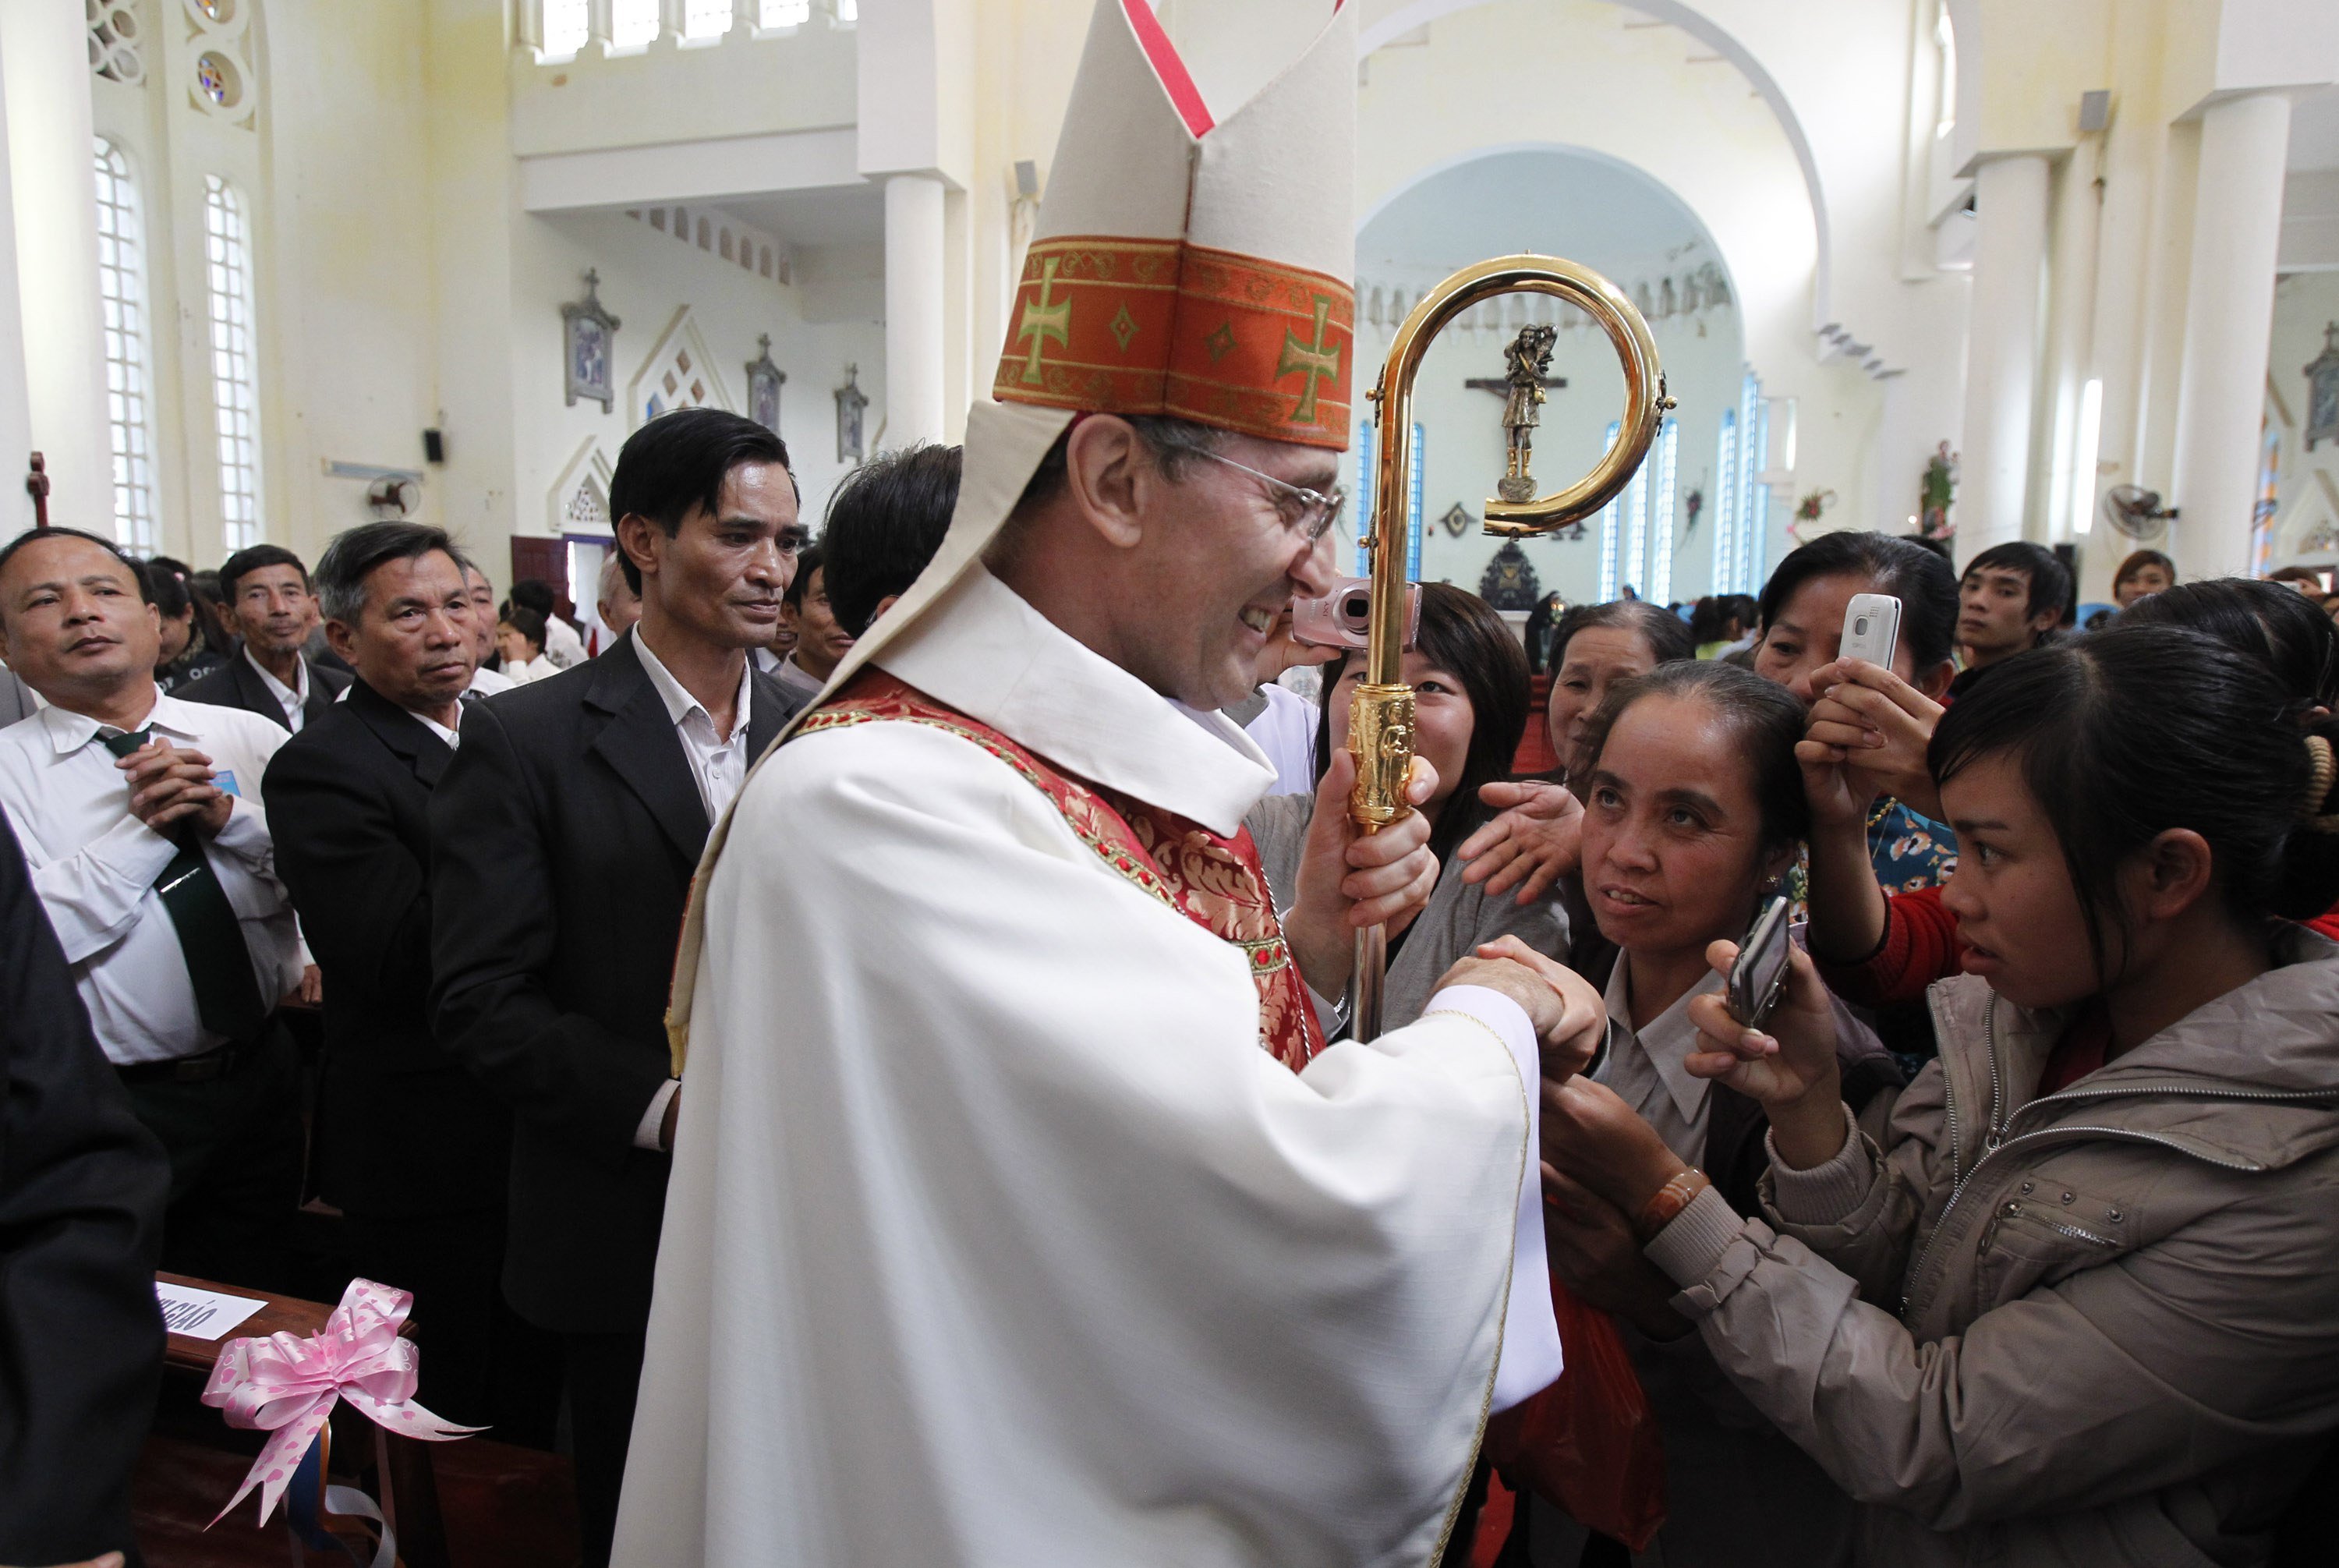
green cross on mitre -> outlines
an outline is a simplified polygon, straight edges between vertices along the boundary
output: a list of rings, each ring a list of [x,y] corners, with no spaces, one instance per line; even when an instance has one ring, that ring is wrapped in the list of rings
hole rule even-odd
[[[1311,425],[1317,423],[1317,403],[1318,382],[1325,378],[1337,379],[1340,372],[1341,346],[1325,341],[1331,301],[1326,296],[1313,296],[1313,343],[1304,341],[1288,328],[1276,374],[1278,379],[1297,372],[1307,376],[1305,390],[1288,423]]]
[[[1043,346],[1050,341],[1068,348],[1071,300],[1053,301],[1051,293],[1061,260],[1055,256],[1043,259],[1041,291],[1038,299],[1024,305],[1015,340],[1020,344],[1028,339],[1031,341],[1021,381],[1028,385],[1038,385],[1043,380],[1041,371]]]

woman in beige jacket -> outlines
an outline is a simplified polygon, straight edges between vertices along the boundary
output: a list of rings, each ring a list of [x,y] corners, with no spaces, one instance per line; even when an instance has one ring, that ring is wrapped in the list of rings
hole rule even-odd
[[[2317,914],[2339,896],[2339,804],[2329,715],[2303,734],[2269,675],[2193,632],[2139,626],[2020,656],[1940,721],[1929,758],[1966,856],[1944,894],[1969,951],[1964,975],[1936,984],[1929,998],[1940,1051],[1870,1137],[1842,1109],[1824,989],[1799,956],[1788,998],[1758,1034],[1701,998],[1698,1021],[1712,1047],[1693,1067],[1763,1102],[1773,1130],[1761,1218],[1743,1218],[1591,1085],[1570,1083],[1545,1112],[1545,1158],[1640,1218],[1649,1257],[1683,1288],[1674,1299],[1732,1382],[1861,1504],[1860,1561],[1874,1564],[2237,1565],[2265,1561],[2275,1524],[2339,1420],[2339,947],[2275,919]]]

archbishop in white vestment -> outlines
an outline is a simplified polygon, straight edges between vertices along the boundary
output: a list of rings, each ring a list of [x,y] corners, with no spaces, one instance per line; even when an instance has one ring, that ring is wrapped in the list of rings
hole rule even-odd
[[[708,887],[676,1161],[616,1560],[632,1565],[1254,1564],[1279,1568],[1428,1562],[1446,1524],[1492,1395],[1528,1149],[1533,1040],[1505,1041],[1451,1000],[1370,1045],[1336,1044],[1296,1076],[1259,1047],[1258,998],[1242,953],[1105,868],[1041,793],[978,745],[929,726],[884,722],[804,735],[782,746],[743,793]],[[1176,707],[1048,624],[978,567],[880,661],[889,672],[1088,778],[1231,833],[1273,775],[1234,725]],[[1521,1276],[1522,1301],[1544,1300],[1539,1227]]]
[[[1229,839],[1274,774],[1231,721],[1181,706],[1068,631],[983,564],[1049,451],[1103,452],[1116,426],[1073,429],[1078,414],[1157,417],[1227,433],[1253,462],[1304,454],[1325,474],[1350,433],[1354,25],[1344,13],[1238,113],[1217,122],[1143,0],[1099,0],[994,387],[969,415],[964,480],[942,553],[833,676],[829,697],[906,685],[932,706],[923,719],[811,717],[761,762],[708,847],[683,941],[672,1015],[682,1080],[674,1164],[615,1560],[627,1568],[1052,1568],[1059,1564],[1355,1568],[1432,1562],[1452,1526],[1488,1410],[1526,1396],[1558,1374],[1536,1181],[1537,1040],[1521,1003],[1488,987],[1449,987],[1417,1023],[1372,1041],[1274,1055],[1261,1042],[1291,1021],[1268,941],[1229,941],[1084,839],[1031,763],[1127,806]],[[1254,477],[1209,464],[1224,537],[1271,563],[1238,619],[1205,604],[1192,626],[1220,670],[1289,569],[1326,583],[1321,528],[1288,535]],[[1146,576],[1088,603],[1185,602]],[[1202,521],[1158,500],[1145,517],[1169,538]],[[1145,459],[1144,494],[1194,496]]]

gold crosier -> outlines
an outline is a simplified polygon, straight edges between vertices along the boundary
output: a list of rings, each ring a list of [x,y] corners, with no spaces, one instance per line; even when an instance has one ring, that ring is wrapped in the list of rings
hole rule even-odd
[[[1490,498],[1485,507],[1486,534],[1513,538],[1549,533],[1593,515],[1624,488],[1644,459],[1666,410],[1673,408],[1650,330],[1629,299],[1603,275],[1560,258],[1521,253],[1484,261],[1452,274],[1429,292],[1397,328],[1372,398],[1382,432],[1408,430],[1414,381],[1430,342],[1448,321],[1489,298],[1510,293],[1545,293],[1581,308],[1604,330],[1621,360],[1625,404],[1616,441],[1587,476],[1556,493],[1515,502]],[[1409,812],[1402,792],[1413,755],[1414,693],[1401,677],[1406,588],[1406,507],[1410,489],[1411,442],[1386,437],[1378,442],[1374,512],[1363,543],[1370,557],[1370,615],[1365,679],[1352,697],[1347,741],[1358,770],[1349,803],[1352,819],[1367,833],[1377,831]],[[1368,1041],[1381,1031],[1387,930],[1377,924],[1358,932],[1351,993],[1353,1038]]]

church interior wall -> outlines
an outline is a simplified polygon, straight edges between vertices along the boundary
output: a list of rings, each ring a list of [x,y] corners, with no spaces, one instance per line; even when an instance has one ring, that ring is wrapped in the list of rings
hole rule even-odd
[[[559,311],[595,268],[617,333],[619,392],[684,306],[735,402],[760,333],[788,376],[782,417],[814,518],[838,477],[833,391],[855,365],[872,446],[902,437],[887,421],[883,182],[903,173],[944,187],[939,360],[946,439],[989,386],[1033,204],[1014,173],[1026,161],[1041,191],[1090,12],[1085,0],[899,0],[854,23],[822,0],[803,25],[725,35],[543,56],[535,0],[232,0],[222,23],[189,0],[121,0],[142,24],[143,80],[90,75],[84,18],[54,5],[0,7],[14,312],[0,311],[0,346],[24,385],[0,376],[0,437],[47,450],[58,519],[104,524],[111,510],[87,147],[94,133],[119,143],[144,200],[155,547],[207,564],[223,551],[202,232],[203,175],[224,174],[245,199],[253,232],[264,535],[308,553],[369,512],[363,480],[326,475],[329,461],[424,470],[423,510],[500,559],[499,537],[552,527],[554,483],[593,449],[611,457],[637,416],[561,399]],[[2101,597],[2124,540],[2106,540],[2085,498],[2113,483],[2141,483],[2184,505],[2177,461],[2203,112],[2224,97],[2322,81],[2310,0],[1906,0],[1780,7],[1762,0],[1353,0],[1372,50],[1359,64],[1358,212],[1456,163],[1519,145],[1574,148],[1629,163],[1692,213],[1730,282],[1738,364],[1757,373],[1772,414],[1769,560],[1817,528],[1909,528],[1926,459],[1963,446],[1976,171],[1992,158],[2037,156],[2051,168],[2021,525],[2025,537],[2078,547],[2084,595]],[[1307,6],[1263,15],[1242,0],[1157,0],[1212,105],[1231,113],[1321,19]],[[1431,445],[1432,516],[1458,500],[1475,513],[1500,447],[1492,399],[1426,388],[1424,415],[1460,428]],[[1707,490],[1726,355],[1658,325],[1683,420],[1676,491]],[[2285,270],[2339,260],[2339,171],[2294,163],[2282,240]],[[607,157],[689,175],[661,201],[541,199],[548,163]],[[784,257],[770,280],[626,215],[679,205],[771,235]],[[1572,389],[1545,411],[1538,469],[1580,468],[1612,416]],[[196,52],[223,38],[245,57],[244,107],[207,106],[191,88]],[[1430,573],[1473,585],[1492,542],[1430,530]],[[861,204],[858,223],[785,232],[794,197]],[[1563,334],[1554,373],[1614,384],[1594,339]],[[2077,409],[2090,381],[2101,388],[2097,449],[2081,449]],[[2172,538],[2181,560],[2220,528],[2188,514]],[[2079,94],[2110,91],[2108,127],[2079,129]],[[1673,596],[1695,592],[1703,568],[1694,544],[1678,556]],[[1354,374],[1368,385],[1381,341],[1367,332]],[[816,177],[772,172],[797,156],[836,165]],[[422,429],[444,431],[446,462],[424,465]],[[723,196],[761,166],[776,191]],[[1587,573],[1554,564],[1551,580],[1576,597]],[[1792,517],[1811,495],[1831,498],[1816,526]]]

